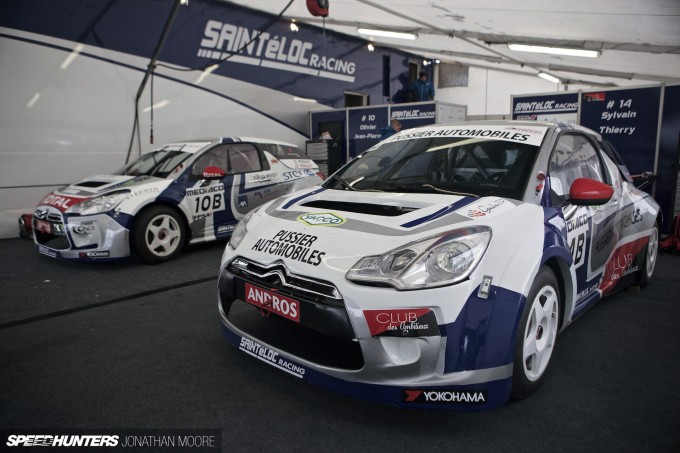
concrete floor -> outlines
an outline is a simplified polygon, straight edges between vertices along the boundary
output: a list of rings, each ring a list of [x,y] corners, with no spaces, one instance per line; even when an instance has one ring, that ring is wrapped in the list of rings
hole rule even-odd
[[[25,429],[220,429],[224,451],[438,451],[473,452],[503,451],[572,452],[680,452],[680,327],[680,256],[661,255],[653,284],[639,292],[623,291],[603,300],[560,335],[547,380],[531,398],[480,414],[400,409],[352,399],[302,382],[232,348],[221,339],[216,301],[216,277],[224,243],[189,248],[174,262],[154,266],[128,261],[111,264],[60,262],[38,255],[29,239],[0,239],[0,430]]]

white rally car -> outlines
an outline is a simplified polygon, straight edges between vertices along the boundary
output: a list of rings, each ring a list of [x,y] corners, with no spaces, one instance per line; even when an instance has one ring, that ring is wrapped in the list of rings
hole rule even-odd
[[[170,260],[178,254],[185,244],[202,242],[229,237],[237,223],[248,211],[280,196],[320,184],[323,179],[316,164],[304,156],[301,150],[292,144],[257,138],[229,137],[169,144],[146,154],[114,174],[93,176],[50,193],[40,202],[33,215],[32,228],[39,253],[50,257],[83,260],[104,260],[122,258],[134,253],[147,262],[156,263]]]
[[[219,309],[225,338],[243,352],[292,375],[350,395],[401,406],[481,410],[529,395],[544,378],[559,332],[603,296],[631,284],[646,285],[652,276],[657,256],[660,209],[652,197],[636,188],[612,147],[598,133],[568,124],[506,121],[437,125],[403,131],[366,151],[329,178],[323,186],[275,200],[248,214],[237,226],[223,255],[218,284]]]

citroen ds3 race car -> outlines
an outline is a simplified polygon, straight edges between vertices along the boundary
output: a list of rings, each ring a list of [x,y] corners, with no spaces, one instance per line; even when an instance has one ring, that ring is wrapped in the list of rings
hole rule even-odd
[[[223,254],[219,277],[218,302],[224,337],[241,351],[296,377],[358,397],[401,406],[481,410],[529,395],[543,380],[555,347],[557,334],[600,298],[630,284],[646,285],[654,272],[658,245],[659,205],[647,194],[635,188],[612,147],[596,133],[581,127],[554,123],[520,122],[479,122],[454,125],[438,125],[402,131],[355,158],[319,186],[270,202],[242,218]]]
[[[169,144],[146,154],[112,175],[93,176],[49,194],[40,202],[33,215],[32,223],[34,238],[39,252],[50,257],[84,260],[103,260],[127,257],[133,252],[147,262],[156,263],[170,260],[178,254],[186,243],[196,243],[229,237],[240,217],[257,206],[291,192],[318,185],[322,180],[317,165],[292,144],[256,138],[239,138],[231,137]]]

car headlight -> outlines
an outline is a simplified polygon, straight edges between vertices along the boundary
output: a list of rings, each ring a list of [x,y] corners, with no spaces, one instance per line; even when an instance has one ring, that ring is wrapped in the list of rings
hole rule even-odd
[[[66,210],[66,213],[72,214],[87,215],[102,213],[110,211],[114,209],[125,199],[129,196],[130,192],[128,191],[118,191],[85,200],[79,203],[73,205]]]
[[[491,229],[487,227],[474,227],[451,231],[408,244],[379,256],[367,256],[358,261],[346,275],[347,280],[359,282],[385,283],[402,290],[436,287],[453,284],[466,279],[480,261],[491,240]]]
[[[232,233],[229,241],[229,245],[235,250],[240,244],[243,239],[247,233],[247,224],[258,209],[248,212],[242,219],[241,219]]]

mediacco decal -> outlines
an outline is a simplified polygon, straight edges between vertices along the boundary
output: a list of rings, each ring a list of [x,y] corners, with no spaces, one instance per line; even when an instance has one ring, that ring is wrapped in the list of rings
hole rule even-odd
[[[412,132],[400,133],[394,136],[392,141],[413,140],[411,139],[446,137],[457,138],[473,138],[508,141],[513,142],[524,143],[536,146],[540,146],[547,129],[546,127],[539,127],[525,126],[521,127],[511,126],[491,126],[487,127],[457,127],[453,128],[441,127],[436,127],[416,130]]]
[[[353,83],[355,81],[356,63],[338,58],[317,54],[312,51],[314,46],[312,42],[264,32],[214,20],[208,20],[204,30],[204,37],[197,52],[198,57],[210,60],[220,60],[225,58],[233,52],[243,49],[238,55],[233,56],[228,60],[231,62],[311,75]]]

